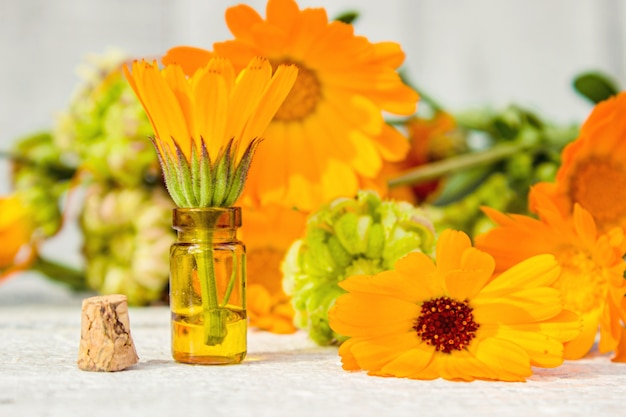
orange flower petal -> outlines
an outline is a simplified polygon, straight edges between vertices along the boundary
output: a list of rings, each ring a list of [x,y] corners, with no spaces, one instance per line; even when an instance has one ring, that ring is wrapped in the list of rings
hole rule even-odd
[[[356,339],[351,346],[351,350],[360,368],[369,371],[382,371],[384,373],[399,376],[392,373],[384,368],[391,365],[391,369],[397,369],[392,363],[398,358],[404,355],[408,352],[420,350],[420,345],[415,334],[407,333],[390,336],[385,336],[381,338]],[[430,353],[424,352],[430,359],[433,350],[431,348]],[[419,363],[414,363],[410,365],[419,368]],[[400,364],[398,368],[403,367]]]
[[[600,312],[597,310],[582,315],[582,326],[580,335],[572,341],[565,343],[564,348],[564,358],[569,360],[580,359],[588,353],[595,341],[598,329]]]
[[[481,293],[480,297],[497,297],[510,293],[512,288],[525,287],[548,286],[553,284],[559,276],[561,270],[553,255],[546,254],[534,256],[525,260],[510,268],[487,284]]]
[[[495,268],[495,262],[493,257],[484,252],[478,250],[474,248],[468,248],[462,252],[459,270],[454,270],[447,273],[446,278],[446,286],[451,297],[459,299],[470,299],[474,298],[492,276]]]
[[[462,232],[451,230],[446,230],[441,233],[437,243],[436,256],[437,269],[444,275],[450,271],[459,268],[460,259],[459,255],[466,249],[471,248],[471,242],[468,236]]]
[[[168,50],[166,54],[162,59],[163,65],[176,65],[180,66],[186,75],[191,76],[199,69],[206,65],[215,55],[211,52],[200,48],[185,46],[180,46]]]
[[[334,306],[329,313],[329,323],[332,329],[338,333],[346,336],[375,335],[387,334],[404,330],[409,332],[414,324],[415,318],[419,316],[419,306],[415,304],[391,297],[358,293],[345,294],[337,298]]]
[[[481,294],[474,299],[471,304],[474,309],[474,317],[477,322],[482,323],[488,323],[501,322],[505,324],[511,324],[524,323],[547,320],[560,313],[562,309],[560,293],[557,289],[545,287],[532,288],[515,291],[510,290],[508,294],[497,297],[488,296]]]
[[[420,343],[390,361],[380,368],[381,372],[398,377],[407,377],[418,373],[428,366],[432,359],[435,353],[435,349],[431,346],[428,346],[423,343]]]
[[[476,346],[474,354],[476,358],[494,372],[499,380],[510,381],[524,381],[526,377],[530,376],[532,372],[530,365],[530,358],[527,352],[521,347],[515,343],[502,339],[491,337],[480,341]]]

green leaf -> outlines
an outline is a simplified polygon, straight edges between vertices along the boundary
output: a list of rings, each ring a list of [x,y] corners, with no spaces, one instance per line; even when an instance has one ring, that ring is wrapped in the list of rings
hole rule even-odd
[[[359,15],[360,14],[356,11],[346,11],[337,16],[337,17],[333,20],[342,22],[348,24],[352,24],[358,19]]]
[[[593,103],[596,104],[618,94],[619,89],[615,82],[605,75],[598,72],[588,72],[579,75],[574,79],[573,84],[574,89],[581,95],[589,100]]]

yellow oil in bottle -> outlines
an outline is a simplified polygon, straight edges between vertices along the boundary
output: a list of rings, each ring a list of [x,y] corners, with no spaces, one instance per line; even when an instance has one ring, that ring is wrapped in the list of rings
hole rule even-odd
[[[234,364],[242,362],[246,355],[247,345],[247,319],[245,310],[226,308],[226,323],[227,335],[222,343],[210,346],[205,343],[204,316],[201,309],[189,309],[180,313],[172,312],[172,353],[175,360],[186,363],[197,364]]]

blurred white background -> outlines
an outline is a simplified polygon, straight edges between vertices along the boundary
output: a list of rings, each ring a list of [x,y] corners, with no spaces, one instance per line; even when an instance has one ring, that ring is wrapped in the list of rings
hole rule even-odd
[[[589,70],[600,70],[612,76],[622,87],[626,86],[626,1],[620,0],[299,0],[300,7],[325,7],[331,18],[349,9],[361,12],[354,31],[375,41],[392,40],[400,43],[407,54],[405,66],[413,82],[451,110],[483,106],[497,107],[516,102],[536,110],[548,119],[560,122],[582,122],[592,107],[572,91],[571,82],[576,74]],[[224,11],[229,6],[245,1],[265,16],[265,0],[0,0],[0,151],[9,149],[15,139],[35,131],[52,127],[56,111],[65,109],[79,80],[75,70],[86,54],[104,52],[107,47],[116,47],[138,57],[159,55],[172,46],[186,44],[210,48],[211,43],[231,38],[224,20]],[[0,160],[0,194],[8,192],[8,163]]]

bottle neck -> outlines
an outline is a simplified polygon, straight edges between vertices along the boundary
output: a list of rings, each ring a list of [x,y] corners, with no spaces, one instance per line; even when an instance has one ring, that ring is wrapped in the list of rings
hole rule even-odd
[[[178,241],[183,242],[209,242],[232,241],[237,239],[236,233],[241,224],[241,209],[238,207],[230,207],[226,208],[175,208],[173,211],[173,228],[178,232]]]
[[[180,226],[177,230],[177,237],[179,242],[198,243],[202,242],[206,243],[213,242],[215,243],[233,241],[237,240],[237,228],[216,228],[212,229],[206,228],[193,228],[187,227],[181,228]]]

